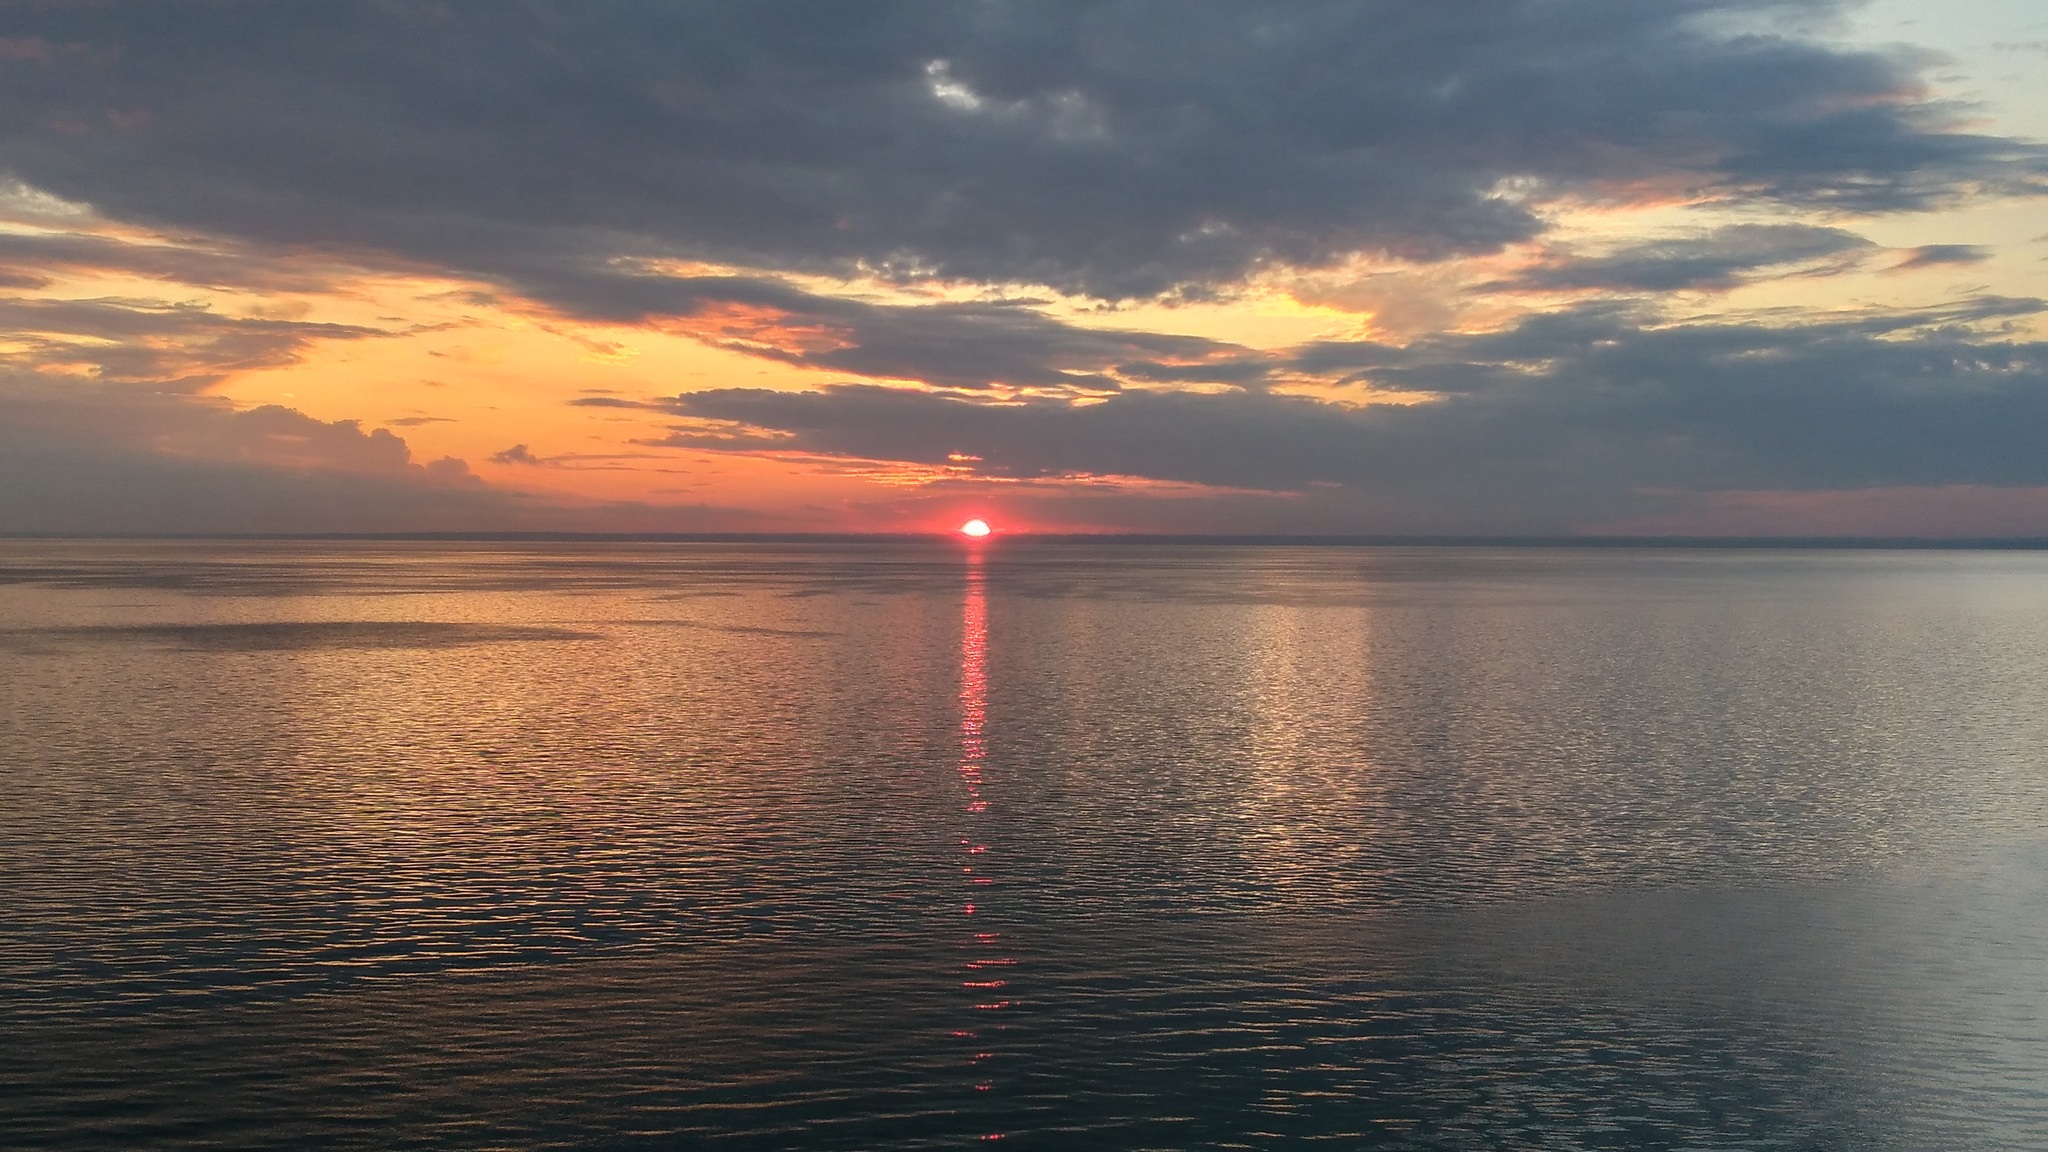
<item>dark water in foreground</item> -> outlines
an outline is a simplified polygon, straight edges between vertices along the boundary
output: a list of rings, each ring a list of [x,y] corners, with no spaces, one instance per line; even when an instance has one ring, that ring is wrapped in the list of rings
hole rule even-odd
[[[2001,553],[1563,551],[1037,545],[1005,540],[976,563],[954,546],[0,544],[0,1144],[9,1147],[959,1147],[995,1135],[1021,1147],[1186,1147],[1988,1149],[2048,1148],[2048,555]]]

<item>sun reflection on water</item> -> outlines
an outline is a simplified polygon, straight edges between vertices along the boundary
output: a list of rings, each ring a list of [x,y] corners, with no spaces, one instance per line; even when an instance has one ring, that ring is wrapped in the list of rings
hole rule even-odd
[[[956,1030],[955,1037],[969,1042],[975,1092],[992,1092],[996,1086],[987,1065],[997,1054],[990,1049],[994,1035],[1004,1030],[1004,1025],[979,1014],[1004,1012],[1013,1005],[1006,993],[1009,983],[1007,973],[1016,960],[1003,954],[1002,932],[987,930],[988,897],[996,882],[990,873],[988,847],[977,828],[990,809],[984,790],[985,785],[988,633],[983,558],[978,550],[968,554],[960,658],[960,729],[961,751],[958,769],[966,794],[967,835],[961,838],[964,915],[969,918],[962,946],[968,955],[960,985],[968,995],[977,1017],[972,1026]],[[984,1140],[1002,1139],[1002,1133],[988,1133]]]

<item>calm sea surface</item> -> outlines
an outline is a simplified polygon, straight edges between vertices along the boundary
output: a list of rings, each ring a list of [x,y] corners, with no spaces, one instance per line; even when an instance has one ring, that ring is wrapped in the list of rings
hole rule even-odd
[[[2048,1148],[2048,554],[1102,546],[1000,540],[977,555],[952,544],[566,546],[0,542],[0,1144],[9,1147],[962,1147],[990,1137],[1043,1148],[1663,1148],[1985,1150]]]

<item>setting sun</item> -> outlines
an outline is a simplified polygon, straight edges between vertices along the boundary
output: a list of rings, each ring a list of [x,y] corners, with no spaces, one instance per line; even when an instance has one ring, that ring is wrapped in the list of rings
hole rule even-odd
[[[992,529],[986,521],[976,518],[968,521],[961,526],[958,531],[963,535],[974,538],[981,538],[990,535]]]

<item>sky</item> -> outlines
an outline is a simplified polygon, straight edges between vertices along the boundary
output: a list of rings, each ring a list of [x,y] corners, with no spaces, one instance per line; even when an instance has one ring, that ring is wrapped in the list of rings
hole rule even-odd
[[[817,0],[280,4],[0,0],[0,532],[926,532],[983,516],[1003,531],[1455,535],[2048,536],[2048,7],[2037,0]]]

